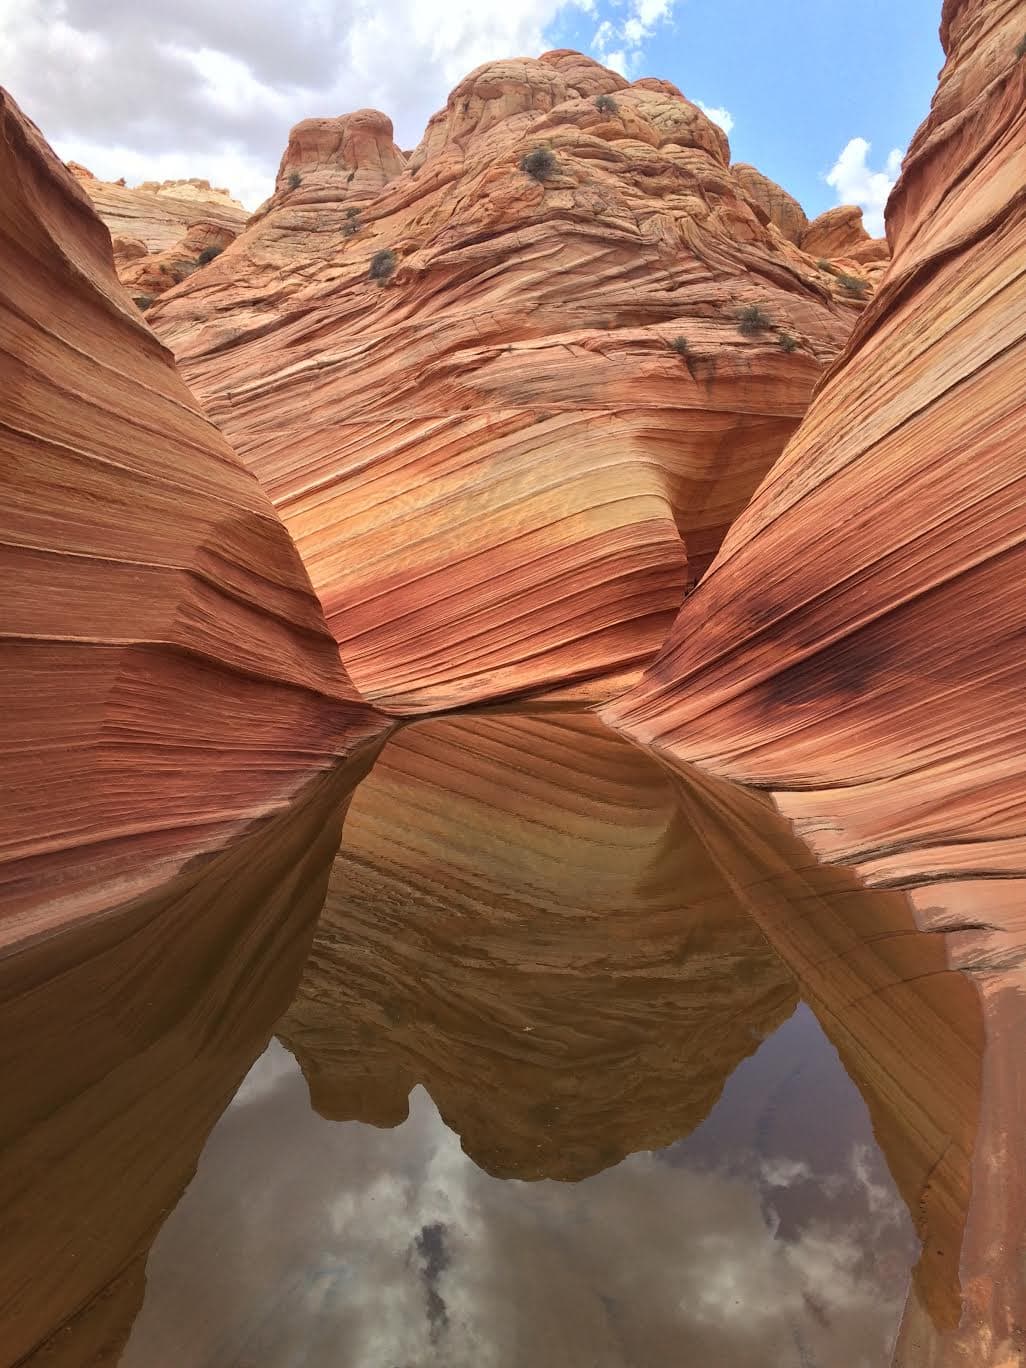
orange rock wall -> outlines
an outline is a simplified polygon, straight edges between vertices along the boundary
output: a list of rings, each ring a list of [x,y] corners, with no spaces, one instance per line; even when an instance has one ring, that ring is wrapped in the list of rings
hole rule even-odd
[[[191,399],[166,352],[140,320],[112,273],[108,234],[71,177],[6,95],[1,106],[3,179],[11,189],[0,207],[0,251],[8,265],[0,298],[0,374],[5,400],[0,456],[6,475],[0,534],[6,588],[4,745],[0,757],[6,805],[0,879],[5,908],[0,945],[39,935],[71,916],[88,916],[168,878],[189,859],[218,848],[381,725],[355,698],[293,545],[266,497]]]
[[[151,182],[137,187],[103,181],[73,164],[71,170],[113,236],[141,241],[147,252],[160,252],[173,248],[196,222],[208,221],[237,234],[249,218],[247,211],[223,191],[202,190],[202,183],[180,182],[165,182],[163,187]]]
[[[160,1221],[187,1182],[203,1140],[291,995],[324,893],[346,798],[385,722],[355,697],[298,556],[266,496],[200,410],[114,276],[109,235],[82,190],[6,94],[0,91],[0,259],[0,386],[2,390],[0,547],[4,585],[0,790],[4,797],[0,871],[0,1200],[7,1237],[0,1244],[0,1362],[60,1365],[112,1361],[140,1295],[141,1258]]]
[[[979,975],[987,1025],[998,1043],[987,1055],[984,1115],[974,1181],[978,1210],[962,1263],[970,1304],[963,1336],[934,1342],[923,1328],[903,1337],[900,1362],[915,1364],[1018,1364],[1017,1334],[1026,1300],[1021,1234],[1026,1184],[1008,1145],[1022,1131],[1026,1102],[1018,1078],[1026,883],[1026,711],[1022,704],[1022,643],[1026,636],[1026,562],[1021,411],[1026,375],[1026,73],[1021,6],[1011,0],[947,0],[941,29],[948,56],[929,117],[914,138],[886,216],[893,258],[886,280],[787,450],[725,539],[716,562],[641,685],[607,712],[610,719],[667,756],[774,790],[778,803],[824,858],[854,865],[872,885],[909,888],[922,926],[947,932],[949,962]]]

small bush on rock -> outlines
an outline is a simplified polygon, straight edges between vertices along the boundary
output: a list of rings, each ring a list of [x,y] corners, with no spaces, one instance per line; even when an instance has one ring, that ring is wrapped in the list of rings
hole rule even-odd
[[[614,115],[618,113],[618,105],[614,98],[608,94],[600,94],[595,98],[594,103],[595,108],[600,112],[607,115]]]
[[[748,305],[740,309],[738,313],[738,327],[740,332],[745,335],[754,335],[762,331],[771,329],[774,325],[768,316],[756,305]]]
[[[781,333],[778,338],[779,344],[786,353],[794,353],[798,348],[798,341],[792,336],[785,333]]]
[[[213,245],[204,249],[199,253],[198,260],[199,264],[203,265],[207,264],[221,254],[224,249],[220,246]]]
[[[681,335],[678,335],[670,341],[669,345],[672,350],[682,357],[689,355],[689,347],[686,338]]]
[[[154,297],[149,295],[141,295],[133,298],[133,301],[141,311],[146,311],[154,302]]]
[[[557,167],[556,158],[548,148],[538,147],[529,152],[521,159],[520,166],[522,171],[539,181],[544,181],[552,175]]]
[[[1021,59],[1021,58],[1026,57],[1026,34],[1020,41],[1016,48],[1016,56]]]
[[[370,262],[369,273],[370,279],[383,282],[395,272],[397,265],[397,259],[394,253],[389,249],[384,249],[375,253]]]
[[[868,282],[863,279],[844,274],[837,275],[837,283],[851,293],[858,296],[862,296],[868,287]]]
[[[289,187],[294,190],[300,186],[302,182],[302,177],[299,173],[295,171],[289,174],[288,181]]]

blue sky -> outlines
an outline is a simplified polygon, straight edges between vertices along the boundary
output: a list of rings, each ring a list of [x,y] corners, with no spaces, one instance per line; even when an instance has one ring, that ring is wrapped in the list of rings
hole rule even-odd
[[[226,6],[203,0],[0,0],[0,75],[64,158],[75,158],[105,178],[153,179],[204,175],[254,207],[268,193],[291,126],[303,117],[334,115],[370,105],[392,116],[400,146],[411,147],[458,79],[484,61],[570,45],[600,57],[635,77],[654,74],[674,81],[688,97],[725,112],[734,158],[753,163],[800,198],[810,215],[845,200],[865,203],[868,226],[879,232],[881,204],[907,142],[927,111],[943,56],[937,38],[941,0],[377,0],[254,0]]]
[[[685,0],[674,7],[671,18],[657,25],[628,70],[629,76],[658,75],[673,81],[689,98],[729,111],[734,123],[729,132],[733,159],[752,163],[799,198],[811,216],[838,203],[838,194],[824,179],[849,141],[857,136],[871,143],[870,165],[881,170],[891,149],[904,150],[929,107],[944,56],[938,37],[940,0]],[[565,12],[551,28],[552,38],[588,51],[597,25],[589,14]],[[613,6],[603,5],[599,14],[616,12]]]

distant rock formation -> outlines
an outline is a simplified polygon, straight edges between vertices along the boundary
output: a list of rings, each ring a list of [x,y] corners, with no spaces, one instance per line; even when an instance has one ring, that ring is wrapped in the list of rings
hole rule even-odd
[[[409,157],[394,145],[390,120],[375,111],[303,122],[293,131],[272,195],[229,251],[159,300],[147,318],[175,352],[187,380],[273,499],[301,552],[351,675],[363,694],[387,710],[407,714],[574,687],[579,697],[606,698],[659,647],[685,592],[700,578],[729,526],[793,431],[826,364],[833,359],[864,303],[861,287],[847,291],[765,220],[731,173],[726,135],[671,84],[651,79],[632,83],[577,52],[557,51],[543,57],[488,63],[460,82]]]
[[[911,1305],[896,1361],[913,1366],[1019,1364],[1026,1283],[1021,1231],[1026,1202],[1026,1171],[1018,1147],[1026,1122],[1020,1055],[1026,1020],[1026,808],[1023,643],[1026,639],[1026,503],[1023,498],[1022,396],[1026,385],[1026,204],[1022,189],[1026,122],[1026,66],[1021,6],[1011,0],[946,0],[942,30],[947,59],[929,117],[914,138],[886,214],[892,261],[883,285],[788,448],[725,539],[720,555],[640,686],[607,711],[609,718],[666,757],[774,790],[778,803],[824,858],[853,865],[870,884],[909,889],[920,925],[946,935],[949,962],[978,978],[991,1048],[986,1054],[980,1144],[972,1178],[974,1210],[962,1259],[966,1306],[964,1331],[939,1341],[924,1309]]]
[[[11,1238],[0,1241],[0,1320],[4,1363],[80,1366],[116,1345],[141,1291],[139,1258],[192,1172],[202,1141],[291,996],[321,902],[346,800],[385,722],[355,697],[296,551],[265,494],[200,410],[113,274],[109,236],[82,190],[6,93],[0,92],[0,258],[0,385],[4,398],[0,459],[5,475],[0,527],[4,571],[0,890],[0,1207]]]
[[[808,226],[808,219],[800,203],[785,190],[754,167],[745,163],[733,163],[731,171],[748,200],[765,215],[764,221],[773,223],[790,242],[797,246],[803,246],[803,236]]]
[[[198,179],[143,183],[130,189],[121,181],[114,183],[101,181],[76,162],[66,164],[111,232],[117,273],[136,299],[145,298],[145,306],[198,267],[200,252],[211,246],[223,249],[235,239],[250,215],[225,189],[211,188],[208,181]]]
[[[829,258],[848,256],[852,248],[858,248],[872,240],[863,225],[863,212],[860,207],[852,205],[841,205],[826,211],[807,224],[801,240],[801,247],[810,255]]]
[[[360,110],[336,119],[307,119],[293,128],[277,174],[274,196],[257,211],[257,219],[286,202],[294,205],[323,203],[336,206],[345,202],[361,200],[378,192],[404,169],[407,158],[394,144],[391,120],[376,110]]]

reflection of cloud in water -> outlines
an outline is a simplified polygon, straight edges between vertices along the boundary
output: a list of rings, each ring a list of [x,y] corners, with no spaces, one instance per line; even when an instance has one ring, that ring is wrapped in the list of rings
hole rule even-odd
[[[393,1131],[324,1122],[309,1111],[304,1084],[288,1054],[273,1044],[242,1096],[215,1131],[191,1189],[157,1241],[150,1263],[149,1293],[122,1368],[340,1368],[710,1368],[829,1368],[843,1344],[846,1368],[875,1368],[885,1360],[900,1312],[910,1252],[907,1223],[864,1123],[831,1150],[831,1163],[791,1142],[760,1157],[737,1126],[732,1145],[717,1133],[717,1109],[706,1124],[720,1151],[712,1162],[701,1132],[667,1152],[641,1153],[582,1183],[496,1181],[468,1161],[423,1088],[413,1090],[409,1121]],[[766,1048],[765,1091],[771,1096],[795,1071],[810,1030],[806,1022]],[[783,1239],[774,1202],[804,1192]],[[838,1066],[832,1094],[851,1087]]]

